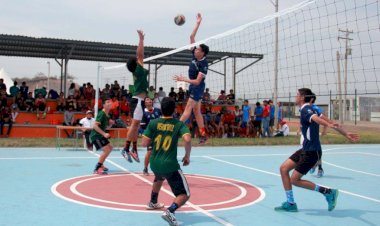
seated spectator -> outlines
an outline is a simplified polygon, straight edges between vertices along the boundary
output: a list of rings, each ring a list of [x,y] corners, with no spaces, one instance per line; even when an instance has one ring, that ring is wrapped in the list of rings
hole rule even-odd
[[[32,92],[29,92],[27,98],[25,100],[26,109],[25,110],[29,112],[33,112],[35,109],[35,100],[32,95]]]
[[[39,97],[37,96],[41,93],[43,98],[46,98],[47,94],[46,87],[42,87],[41,89],[35,89],[34,91],[35,97]]]
[[[84,95],[81,95],[79,99],[77,101],[77,111],[81,112],[85,112],[90,109],[88,107],[88,102],[85,98]]]
[[[221,90],[220,94],[217,100],[217,103],[220,104],[224,104],[227,99],[227,95],[226,97],[225,92],[224,90]]]
[[[37,98],[35,100],[35,106],[37,113],[37,118],[39,121],[40,117],[41,112],[42,114],[42,119],[45,119],[46,117],[46,99],[44,98],[42,93],[39,93]]]
[[[74,95],[70,95],[66,100],[65,104],[66,102],[66,104],[65,108],[67,109],[71,107],[74,109],[77,109],[77,103],[73,96]]]
[[[58,92],[53,89],[50,89],[48,95],[48,99],[50,99],[54,100],[58,99],[59,95],[58,96]]]
[[[206,88],[202,98],[202,101],[207,103],[211,101],[211,96],[209,92],[209,88]]]
[[[7,88],[5,82],[4,84],[4,79],[2,78],[0,78],[0,91],[5,91],[5,94],[7,92]]]
[[[129,103],[126,96],[123,95],[121,99],[122,99],[120,103],[120,108],[121,114],[125,114],[127,117],[129,114],[130,109],[129,107]]]
[[[156,92],[154,88],[154,86],[150,86],[148,90],[147,96],[151,99],[153,100],[154,99],[154,95]]]
[[[281,127],[278,133],[275,134],[275,138],[276,137],[288,136],[289,134],[289,128],[287,124],[286,120],[282,120],[280,123]]]
[[[93,88],[92,84],[88,82],[86,87],[84,91],[84,95],[86,99],[92,101],[95,97],[94,92],[95,94],[95,90]]]
[[[2,90],[0,90],[0,109],[1,109],[7,106],[7,98],[6,91]]]
[[[13,104],[15,104],[19,110],[24,111],[26,110],[26,107],[24,99],[21,92],[19,92],[21,91],[17,92],[16,96],[13,97]]]
[[[163,87],[159,87],[158,95],[161,99],[165,97],[166,97],[166,93],[163,91]]]
[[[7,132],[6,137],[9,137],[12,127],[13,122],[12,121],[11,111],[9,107],[7,106],[3,108],[2,108],[0,112],[0,135],[3,136],[3,128],[5,124],[8,124],[8,128]]]
[[[120,86],[117,80],[115,80],[113,85],[112,86],[112,90],[111,88],[112,92],[111,95],[116,96],[118,98],[120,97],[121,93]]]
[[[13,123],[15,123],[18,115],[19,115],[19,109],[17,108],[18,107],[13,105],[11,109],[11,118]]]
[[[23,81],[21,87],[20,85],[20,90],[22,95],[25,100],[26,100],[26,99],[28,96],[29,90],[27,89],[29,89],[27,85],[26,87],[26,83],[27,82]]]
[[[232,89],[230,89],[230,94],[227,95],[227,103],[230,104],[234,104],[235,102],[235,97],[234,90]]]
[[[86,117],[82,118],[79,122],[79,123],[83,128],[87,128],[82,130],[84,134],[86,142],[87,148],[89,150],[93,150],[93,145],[91,141],[89,136],[91,132],[88,128],[91,128],[92,129],[95,122],[95,120],[93,116],[93,112],[89,110],[89,111],[86,112]]]
[[[235,135],[235,131],[233,127],[234,125],[235,120],[235,116],[234,113],[228,110],[227,110],[223,116],[222,120],[224,129],[224,132],[223,137],[233,137]]]
[[[71,83],[67,93],[67,96],[74,96],[75,92],[75,83]]]
[[[76,124],[74,116],[74,111],[73,113],[74,108],[71,106],[70,105],[64,113],[64,120],[63,125],[68,126],[76,126]],[[64,130],[67,135],[67,137],[72,138],[74,137],[74,130],[70,135],[67,130]]]
[[[56,110],[60,112],[63,112],[65,110],[66,106],[66,99],[63,92],[61,92],[57,101],[57,108]]]
[[[119,102],[117,98],[117,96],[112,96],[112,105],[109,113],[111,117],[111,119],[115,120],[119,118],[120,114],[120,106]]]

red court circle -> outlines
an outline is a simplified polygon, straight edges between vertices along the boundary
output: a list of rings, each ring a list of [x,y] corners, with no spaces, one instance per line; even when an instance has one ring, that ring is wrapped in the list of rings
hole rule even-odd
[[[146,205],[150,198],[151,188],[151,184],[153,180],[153,176],[142,176],[139,174],[129,174],[94,175],[77,177],[57,182],[51,189],[54,194],[59,197],[72,202],[102,208],[106,208],[127,211],[146,211]],[[190,188],[191,196],[189,201],[194,205],[207,211],[211,211],[238,208],[256,203],[262,200],[265,196],[264,190],[248,183],[232,179],[219,177],[200,175],[187,174],[186,177]],[[173,199],[170,188],[165,181],[163,187],[160,193],[158,202],[162,202],[166,205],[170,205]],[[198,211],[189,205],[185,205],[178,210],[184,212],[193,212]]]

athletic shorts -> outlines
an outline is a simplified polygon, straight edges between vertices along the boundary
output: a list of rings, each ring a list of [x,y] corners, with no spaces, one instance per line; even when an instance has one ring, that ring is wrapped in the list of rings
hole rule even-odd
[[[261,121],[256,121],[256,119],[253,123],[254,128],[256,128],[260,129],[261,127]]]
[[[154,171],[155,177],[154,181],[163,181],[166,179],[167,181],[170,186],[173,193],[176,197],[182,194],[184,194],[188,196],[190,196],[190,193],[188,184],[184,175],[183,174],[182,170],[178,170],[173,172],[165,174],[156,174]]]
[[[271,120],[270,118],[269,126],[272,126],[270,127],[274,126],[274,118],[272,118]]]
[[[102,137],[93,141],[93,145],[95,145],[96,150],[102,149],[104,147],[110,143],[108,139],[104,137]]]
[[[302,149],[300,149],[297,151],[292,155],[288,158],[290,159],[296,163],[296,165],[295,170],[304,175],[306,175],[309,171],[310,169],[314,167],[319,159],[319,154],[321,154],[317,151],[305,151]]]
[[[204,94],[204,87],[196,86],[189,86],[189,97],[195,101],[197,102],[201,100],[202,100],[202,98]]]
[[[131,108],[130,106],[131,111],[131,115],[133,119],[141,121],[143,117],[143,113],[145,108],[145,104],[143,99],[139,97],[134,96],[131,101]]]

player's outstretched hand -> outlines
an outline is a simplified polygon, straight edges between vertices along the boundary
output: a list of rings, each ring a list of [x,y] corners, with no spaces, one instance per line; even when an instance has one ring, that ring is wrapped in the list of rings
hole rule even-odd
[[[109,138],[111,137],[109,133],[105,133],[104,136],[104,137],[108,139]]]
[[[196,17],[196,21],[197,23],[201,23],[202,19],[202,17],[200,13],[198,13]]]
[[[188,156],[184,156],[182,160],[183,164],[183,166],[186,166],[190,164],[190,158]]]
[[[180,75],[176,75],[172,78],[176,81],[179,82],[184,81],[184,76]]]
[[[346,136],[350,141],[355,142],[359,141],[360,137],[358,134],[350,133],[348,132],[346,135]]]
[[[137,30],[137,32],[139,36],[139,38],[143,40],[145,35],[143,31],[141,30]]]

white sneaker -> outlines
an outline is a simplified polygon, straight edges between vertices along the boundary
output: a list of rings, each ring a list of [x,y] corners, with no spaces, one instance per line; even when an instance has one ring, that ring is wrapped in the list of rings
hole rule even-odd
[[[146,209],[148,210],[152,210],[164,208],[164,203],[157,203],[149,202],[147,205]]]
[[[166,210],[166,212],[165,210],[161,216],[162,218],[163,219],[168,222],[170,226],[179,226],[179,225],[175,217],[175,215],[168,210]]]

